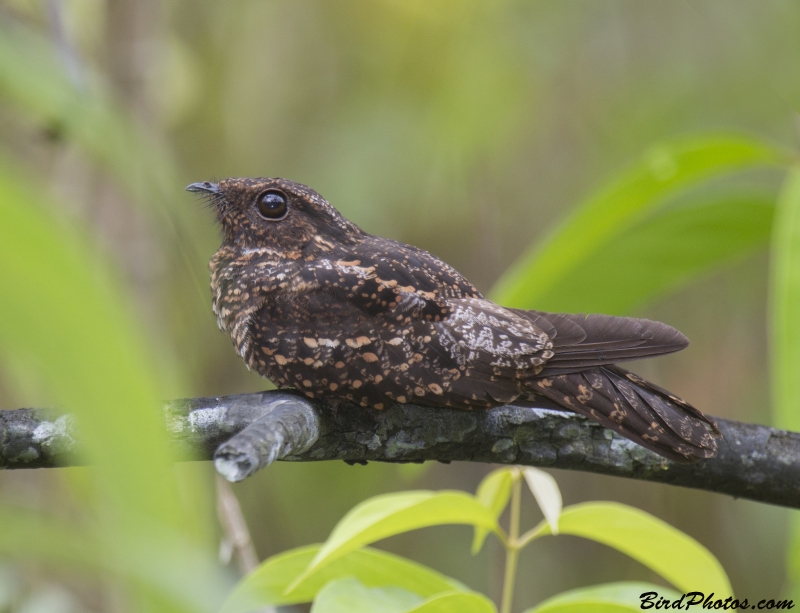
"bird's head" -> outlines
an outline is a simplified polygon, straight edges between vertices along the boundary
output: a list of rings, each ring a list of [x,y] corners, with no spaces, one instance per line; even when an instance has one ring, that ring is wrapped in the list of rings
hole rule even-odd
[[[356,225],[350,222],[316,192],[304,185],[280,178],[231,178],[214,183],[210,182],[194,183],[188,186],[186,190],[204,196],[215,209],[217,218],[223,229],[225,241],[244,248],[266,247],[277,251],[294,252],[301,251],[317,237],[332,243],[349,243],[359,239],[364,234]]]

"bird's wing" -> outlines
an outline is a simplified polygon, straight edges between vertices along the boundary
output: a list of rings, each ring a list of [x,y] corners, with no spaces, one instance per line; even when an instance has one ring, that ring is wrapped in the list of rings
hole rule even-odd
[[[663,323],[644,319],[593,314],[558,314],[512,309],[515,313],[542,328],[551,339],[553,346],[553,354],[542,372],[542,376],[574,372],[588,368],[661,355],[685,349],[689,340],[677,330]]]
[[[434,318],[441,317],[438,304],[409,292],[400,292],[401,301],[386,302],[379,291],[376,297],[325,285],[292,297],[291,301],[266,302],[256,315],[251,329],[254,336],[252,346],[261,348],[264,365],[269,371],[268,376],[280,386],[293,386],[310,396],[337,396],[367,406],[381,408],[390,401],[411,402],[415,400],[434,405],[444,396],[447,380],[460,376],[455,360],[447,352],[439,353],[433,346]]]
[[[434,294],[440,298],[482,297],[477,289],[455,269],[427,251],[413,246],[379,237],[370,236],[354,250],[355,256],[375,267],[378,273],[382,278],[396,281],[401,286],[416,288],[420,291]]]
[[[456,406],[493,406],[510,402],[526,395],[525,382],[540,372],[548,360],[553,356],[552,345],[549,335],[533,321],[484,299],[476,298],[460,298],[445,301],[450,312],[445,320],[433,324],[437,334],[429,345],[454,360],[460,376],[453,378],[448,388]]]
[[[321,260],[303,268],[303,277],[290,282],[300,290],[285,294],[291,298],[265,301],[253,324],[254,346],[267,347],[271,353],[263,361],[275,361],[279,366],[271,376],[280,385],[293,385],[311,395],[334,394],[362,404],[377,406],[389,400],[458,407],[491,406],[511,401],[521,394],[518,372],[533,369],[545,361],[547,337],[532,322],[481,298],[445,298],[440,287],[423,284],[417,275],[427,276],[427,270],[411,257],[390,262],[362,256],[352,260]]]
[[[538,373],[542,367],[553,356],[551,336],[532,320],[484,299],[472,298],[446,300],[446,304],[450,312],[447,318],[436,326],[442,344],[460,365],[464,365],[474,372],[486,372],[498,377],[514,379]]]

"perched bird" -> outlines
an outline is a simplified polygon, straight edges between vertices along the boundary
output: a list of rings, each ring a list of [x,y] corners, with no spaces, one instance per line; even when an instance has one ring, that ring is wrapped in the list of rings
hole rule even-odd
[[[715,456],[717,430],[713,421],[686,402],[614,363],[680,351],[689,343],[680,332],[662,323],[641,319],[595,315],[555,314],[502,307],[490,301],[453,268],[422,249],[363,232],[314,191],[303,185],[280,178],[234,178],[216,182],[193,183],[186,190],[208,196],[224,232],[224,241],[210,262],[213,306],[220,328],[230,333],[237,351],[248,367],[282,387],[294,387],[309,397],[337,398],[380,410],[392,402],[477,410],[542,397],[593,420],[663,456],[683,463]]]

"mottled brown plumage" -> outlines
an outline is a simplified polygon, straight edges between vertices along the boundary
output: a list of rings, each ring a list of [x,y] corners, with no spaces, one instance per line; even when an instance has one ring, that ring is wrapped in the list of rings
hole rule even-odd
[[[457,271],[424,250],[366,233],[340,215],[330,204],[310,188],[287,180],[261,178],[191,184],[188,189],[209,196],[224,231],[224,242],[210,262],[213,306],[220,328],[230,333],[236,348],[248,367],[283,387],[294,387],[310,397],[335,397],[380,410],[392,402],[463,408],[485,408],[540,396],[591,418],[667,458],[685,462],[716,455],[716,429],[712,421],[684,401],[618,367],[613,363],[677,351],[688,345],[684,336],[669,326],[646,320],[595,315],[565,315],[505,308],[488,301]]]

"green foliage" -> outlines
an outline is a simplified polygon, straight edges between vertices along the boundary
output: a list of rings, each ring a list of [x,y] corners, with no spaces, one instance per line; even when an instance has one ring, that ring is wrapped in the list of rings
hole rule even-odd
[[[698,203],[673,210],[663,210],[670,200],[713,179],[748,170],[787,164],[788,156],[770,145],[754,139],[726,135],[683,139],[656,145],[634,166],[616,178],[581,205],[546,239],[521,258],[498,282],[493,292],[493,300],[510,306],[555,311],[604,312],[620,314],[670,290],[714,266],[718,266],[766,242],[770,212],[762,206],[765,197],[747,198],[736,192],[721,200],[706,197]],[[615,279],[605,273],[609,270],[621,271]]]
[[[83,231],[46,206],[53,198],[33,186],[39,181],[22,173],[5,158],[0,161],[0,322],[0,358],[34,372],[45,394],[77,420],[83,458],[92,468],[64,470],[64,480],[81,512],[66,521],[67,509],[44,513],[0,505],[0,547],[5,559],[64,567],[107,585],[138,611],[215,611],[229,589],[229,578],[219,569],[197,501],[208,500],[204,484],[173,469],[174,457],[167,441],[160,404],[181,377],[178,368],[147,342],[142,325],[133,315],[132,299],[121,286],[119,275]],[[60,138],[80,145],[84,152],[113,173],[141,202],[157,205],[145,211],[165,213],[164,204],[175,183],[172,160],[110,104],[95,83],[69,81],[53,46],[39,35],[5,21],[0,26],[0,94]]]
[[[469,524],[495,533],[509,553],[516,554],[536,539],[552,532],[551,526],[558,526],[558,533],[583,537],[608,545],[644,564],[682,591],[702,590],[720,595],[733,594],[727,576],[716,558],[694,539],[645,512],[622,504],[598,502],[571,506],[561,511],[561,496],[555,481],[545,472],[532,468],[508,467],[493,471],[480,483],[475,497],[461,492],[408,492],[375,497],[356,506],[334,529],[326,543],[286,552],[270,559],[240,582],[223,609],[223,613],[246,613],[266,605],[292,604],[313,601],[312,611],[328,613],[368,611],[450,613],[498,611],[489,599],[426,567],[373,549],[358,549],[359,545],[426,526],[449,524]],[[548,600],[528,612],[567,613],[582,611],[613,613],[638,610],[639,594],[655,590],[667,598],[678,597],[674,590],[642,583],[618,583],[570,591]],[[513,494],[523,478],[528,484],[547,519],[518,538],[513,527],[506,533],[496,522],[511,500],[510,518],[519,517],[519,495]],[[504,600],[502,611],[510,610],[511,599]]]
[[[576,283],[573,275],[566,275],[555,281],[548,295],[552,308],[565,312],[586,311],[624,315],[671,292],[697,277],[767,245],[770,237],[775,197],[769,193],[737,194],[709,195],[694,198],[688,203],[655,212],[580,263],[580,283]],[[618,274],[607,274],[614,269]]]
[[[619,503],[597,502],[566,507],[559,519],[559,534],[568,534],[593,540],[617,549],[648,567],[684,591],[699,590],[721,594],[732,594],[731,587],[724,571],[714,556],[704,547],[692,538],[645,512]],[[545,521],[531,531],[530,539],[550,533],[550,525]]]
[[[773,369],[773,388],[776,424],[780,427],[800,431],[800,401],[796,392],[797,374],[800,370],[800,319],[797,314],[800,310],[800,166],[795,165],[791,168],[778,202],[771,247],[771,326]]]
[[[324,585],[341,578],[351,576],[366,588],[391,586],[417,594],[419,599],[454,590],[461,591],[466,589],[463,585],[430,569],[398,556],[367,547],[353,551],[327,565],[289,591],[289,586],[310,564],[320,549],[321,545],[314,545],[287,551],[268,559],[239,583],[223,607],[222,613],[242,613],[264,605],[280,606],[312,601]]]
[[[108,275],[74,230],[42,213],[35,200],[5,171],[0,177],[0,226],[6,230],[0,243],[0,283],[6,290],[0,305],[0,319],[17,325],[0,327],[0,339],[9,359],[21,356],[34,360],[55,394],[80,419],[86,439],[85,450],[107,470],[105,479],[119,509],[138,509],[152,500],[138,497],[146,489],[168,487],[162,478],[154,478],[168,462],[163,430],[155,412],[146,408],[157,405],[159,394],[156,377],[142,342],[132,332],[128,308]],[[171,497],[162,489],[163,502],[148,511],[170,522],[178,523],[178,510],[171,506]],[[133,426],[141,433],[142,441],[123,439],[124,432]],[[131,487],[121,487],[115,475],[132,479]],[[150,450],[138,466],[128,458],[142,456],[141,448]],[[115,402],[119,410],[112,412],[103,409]],[[118,439],[113,446],[107,443],[109,434]]]
[[[552,533],[558,534],[558,519],[562,510],[562,502],[560,492],[555,481],[550,474],[532,467],[519,468],[515,467],[505,467],[494,470],[482,479],[476,492],[476,496],[481,503],[492,511],[498,519],[507,506],[511,495],[512,485],[523,476],[551,528]],[[472,549],[473,555],[479,552],[488,533],[487,529],[480,527],[475,527]]]
[[[449,592],[436,595],[419,604],[416,608],[410,609],[407,613],[496,613],[497,609],[491,601],[481,594],[473,592],[468,593],[458,592]]]
[[[655,591],[660,595],[673,601],[682,595],[671,589],[643,582],[618,582],[613,583],[571,590],[555,596],[526,611],[525,613],[630,613],[642,611],[640,596],[645,593]]]
[[[415,609],[422,599],[416,594],[396,587],[368,588],[362,585],[357,579],[351,577],[334,581],[326,585],[318,594],[311,609],[312,613],[403,613]]]
[[[774,420],[779,427],[796,431],[800,430],[800,402],[796,391],[798,376],[800,372],[800,311],[800,166],[794,165],[790,171],[778,201],[771,246],[771,277],[770,281],[772,384]],[[790,547],[788,553],[788,573],[794,598],[800,597],[800,519],[795,515],[791,520]]]
[[[544,516],[551,533],[555,535],[559,534],[559,521],[562,511],[563,504],[560,491],[555,480],[550,474],[536,468],[530,467],[526,467],[522,469],[523,476],[531,491]]]
[[[424,600],[416,594],[399,588],[366,588],[355,578],[338,579],[326,585],[319,593],[311,609],[313,613],[497,613],[493,603],[484,596],[473,592],[443,592]]]
[[[360,504],[349,512],[335,527],[330,537],[292,587],[304,580],[331,562],[362,546],[387,537],[419,528],[447,524],[467,524],[497,531],[496,518],[475,498],[461,492],[445,492],[413,491],[374,497]]]
[[[497,520],[507,505],[510,497],[513,480],[513,469],[501,468],[490,472],[481,482],[476,493],[477,499],[490,510]],[[475,526],[472,548],[472,553],[475,554],[479,552],[489,532],[485,527]]]
[[[0,320],[15,324],[0,326],[0,342],[7,360],[23,359],[34,365],[54,397],[76,417],[81,428],[83,458],[93,464],[93,502],[97,516],[91,530],[80,530],[41,519],[37,521],[16,509],[2,509],[6,519],[0,542],[11,554],[41,555],[40,561],[51,561],[65,555],[84,566],[91,557],[91,566],[128,577],[154,610],[213,610],[227,583],[217,572],[209,550],[198,543],[191,514],[182,504],[159,410],[160,379],[154,368],[158,362],[137,334],[124,296],[77,231],[42,211],[35,197],[5,171],[0,176],[0,285],[5,289],[0,305]],[[86,496],[79,486],[81,472],[70,471],[78,496]],[[186,482],[187,493],[197,485]],[[17,548],[29,540],[30,546]]]

